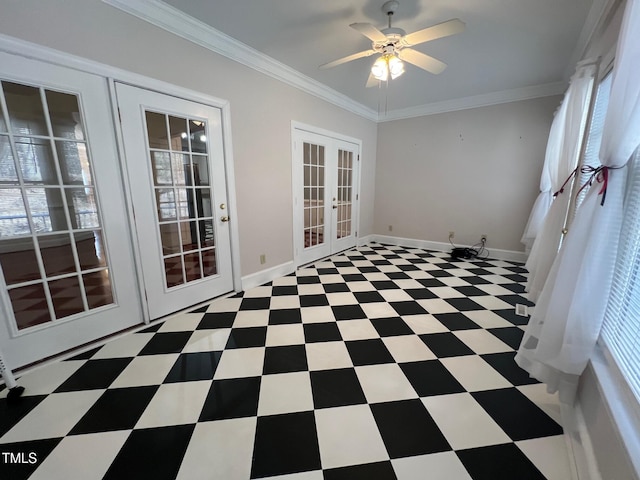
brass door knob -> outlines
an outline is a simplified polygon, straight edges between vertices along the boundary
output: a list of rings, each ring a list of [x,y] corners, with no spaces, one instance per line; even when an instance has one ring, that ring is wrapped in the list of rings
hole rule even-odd
[[[223,216],[219,219],[223,222],[229,222],[230,218],[227,216]]]

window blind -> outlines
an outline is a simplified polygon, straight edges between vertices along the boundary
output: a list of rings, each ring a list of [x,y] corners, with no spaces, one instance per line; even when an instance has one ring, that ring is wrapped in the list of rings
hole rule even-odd
[[[623,223],[611,292],[604,319],[601,336],[636,397],[640,402],[640,234],[640,164],[640,154],[637,150],[634,157],[629,163],[630,167],[623,216]]]

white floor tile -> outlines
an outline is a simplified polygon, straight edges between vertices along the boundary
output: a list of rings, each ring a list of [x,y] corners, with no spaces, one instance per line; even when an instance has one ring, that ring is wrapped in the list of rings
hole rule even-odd
[[[564,480],[572,478],[570,463],[570,459],[564,435],[539,438],[516,442],[516,444],[523,452],[545,476],[549,480]]]
[[[230,328],[225,328],[223,329],[213,329],[195,330],[186,345],[181,352],[186,353],[201,352],[212,351],[221,351],[224,349],[229,337],[231,330]]]
[[[428,314],[421,315],[411,315],[402,317],[404,322],[408,324],[411,329],[418,335],[424,334],[450,332],[447,328],[432,315]]]
[[[106,343],[92,358],[95,359],[125,357],[131,357],[136,356],[154,335],[154,333],[138,333],[134,334],[129,334]]]
[[[330,306],[318,306],[314,307],[305,307],[301,308],[301,313],[302,323],[322,323],[335,321],[335,317],[332,310]]]
[[[495,274],[493,275],[484,275],[483,278],[492,283],[497,284],[504,284],[513,283],[513,281],[500,275]]]
[[[344,305],[351,305],[359,303],[353,294],[354,293],[348,292],[336,292],[334,293],[330,293],[326,294],[328,302],[331,306]]]
[[[370,409],[368,405],[351,406],[316,410],[315,414],[320,454],[322,465],[324,469],[388,460],[388,455]]]
[[[255,348],[246,348],[226,350],[223,353],[219,364],[214,375],[214,380],[222,379],[246,377],[260,376],[262,373],[265,351],[265,347],[257,347]]]
[[[481,327],[486,329],[493,328],[511,327],[514,325],[509,322],[492,311],[486,310],[476,310],[472,311],[467,311],[463,314],[469,318]]]
[[[511,440],[482,407],[467,393],[459,393],[461,394],[443,395],[427,397],[421,399],[423,403],[453,449],[457,450],[511,442]]]
[[[385,273],[379,272],[370,272],[368,273],[364,273],[363,275],[367,280],[371,282],[374,281],[388,281],[389,279],[386,275]]]
[[[398,480],[472,480],[465,468],[454,452],[443,452],[439,453],[396,459],[392,460],[392,464]]]
[[[320,280],[322,284],[340,283],[344,283],[344,280],[342,276],[337,274],[332,274],[334,275],[324,275],[320,276]]]
[[[382,297],[388,302],[413,301],[415,299],[408,294],[403,290],[399,289],[390,289],[386,290],[380,290],[379,292]]]
[[[49,395],[0,439],[0,444],[39,439],[62,437],[66,435],[84,415],[102,394],[105,390],[87,390],[76,392],[56,393]]]
[[[163,354],[161,355],[155,355],[143,356],[134,358],[110,386],[112,388],[117,388],[152,385],[157,385],[163,382],[166,377],[178,358],[179,354]]]
[[[452,298],[460,298],[466,296],[453,288],[448,286],[446,287],[434,287],[429,290],[441,299]]]
[[[245,480],[249,478],[252,460],[253,445],[257,421],[255,417],[199,423],[195,428],[177,476],[177,480],[209,480],[213,478],[218,478],[226,480]]]
[[[46,458],[30,478],[32,480],[99,480],[103,478],[113,460],[131,432],[127,431],[104,432],[91,434],[69,436],[64,438]]]
[[[477,391],[512,387],[513,385],[509,382],[479,356],[471,355],[467,356],[453,357],[440,359],[441,362],[467,391]]]
[[[397,317],[398,313],[388,303],[384,302],[375,302],[371,303],[367,303],[359,304],[368,318],[378,318]]]
[[[394,363],[395,364],[373,365],[356,367],[356,372],[366,398],[369,403],[375,403],[406,399],[417,398],[417,394],[398,365]]]
[[[278,278],[274,280],[273,281],[273,286],[290,286],[297,285],[297,278],[294,276],[286,276],[284,277]]]
[[[285,475],[278,476],[274,477],[262,477],[262,480],[324,480],[323,472],[320,470],[315,471],[305,472],[300,473]]]
[[[242,298],[224,298],[215,300],[211,303],[207,309],[207,312],[234,312],[238,311],[242,301]]]
[[[260,387],[260,394],[258,408],[258,415],[262,416],[313,410],[313,400],[309,372],[293,372],[290,373],[268,375],[262,376]]]
[[[482,329],[475,329],[473,330],[461,330],[453,332],[456,336],[477,354],[484,354],[506,352],[513,352],[512,348],[487,331]]]
[[[448,313],[457,312],[457,309],[447,302],[441,299],[424,299],[416,301],[423,307],[431,314]]]
[[[285,324],[283,325],[272,325],[268,326],[266,340],[266,346],[300,345],[305,343],[304,333],[302,324]]]
[[[243,310],[237,312],[233,325],[236,328],[249,327],[264,326],[268,325],[269,317],[269,310]],[[272,297],[272,300],[277,297]]]
[[[183,382],[164,384],[160,386],[135,426],[136,429],[196,423],[198,419],[211,385],[212,381]]]
[[[366,339],[379,338],[379,335],[369,320],[365,319],[360,320],[346,320],[337,322],[337,325],[343,340],[347,341],[352,340],[361,340]]]
[[[500,285],[494,284],[481,284],[476,287],[490,295],[513,295],[513,292],[505,288]]]
[[[361,281],[357,282],[349,282],[349,289],[353,292],[371,291],[376,290],[370,282],[366,281]]]
[[[421,289],[425,287],[414,279],[398,279],[393,281],[403,290],[414,289]],[[411,273],[409,272],[404,272],[407,273]]]
[[[272,286],[259,286],[250,289],[244,292],[244,298],[269,297],[272,293]]]
[[[348,368],[353,366],[352,361],[344,342],[340,341],[330,342],[307,343],[305,346],[309,371],[325,370],[343,368]]]
[[[296,295],[285,295],[283,296],[275,296],[271,297],[270,309],[272,310],[281,309],[300,308],[300,297]]]
[[[512,309],[513,311],[514,307],[512,305],[498,298],[489,296],[477,296],[472,298],[472,300],[484,308],[492,310]]]
[[[66,361],[62,362],[58,361],[54,363],[48,364],[27,373],[18,378],[17,384],[25,388],[25,395],[46,395],[51,393],[56,389],[83,365],[86,361]],[[0,398],[6,398],[9,389],[4,389],[0,394]]]
[[[302,284],[298,286],[298,291],[299,295],[310,295],[325,294],[324,288],[322,284]]]
[[[539,384],[524,385],[517,387],[519,390],[555,421],[560,425],[562,424],[561,408],[557,393],[553,394],[548,393],[547,390],[546,384],[539,383]]]
[[[436,357],[418,336],[414,335],[404,335],[400,336],[386,337],[382,339],[390,353],[397,362],[409,362],[436,359]]]
[[[446,286],[451,287],[467,286],[470,285],[466,281],[459,277],[455,276],[453,277],[440,277],[437,279],[446,285]]]
[[[200,322],[202,318],[201,314],[182,313],[169,317],[163,324],[157,332],[173,332],[194,330]]]

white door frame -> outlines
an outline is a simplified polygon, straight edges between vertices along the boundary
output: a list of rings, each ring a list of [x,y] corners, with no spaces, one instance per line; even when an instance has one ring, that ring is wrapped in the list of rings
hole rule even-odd
[[[360,165],[361,165],[360,158],[362,150],[362,140],[342,134],[296,121],[291,121],[291,128],[292,181],[292,203],[294,264],[296,268],[306,263],[302,258],[302,252],[304,248],[299,232],[303,226],[303,220],[300,214],[299,204],[302,200],[299,196],[299,180],[302,176],[302,165],[297,164],[296,143],[300,134],[309,133],[315,135],[319,135],[331,139],[350,143],[357,147],[356,152],[358,168],[354,168],[353,189],[355,197],[353,200],[354,207],[352,221],[352,225],[357,245],[358,234],[360,230],[360,200],[359,200],[361,176]]]
[[[111,100],[113,123],[117,143],[119,170],[123,170],[124,154],[123,141],[119,127],[117,106],[115,100],[115,82],[119,82],[219,108],[222,113],[223,142],[230,225],[232,265],[234,290],[242,291],[239,232],[238,224],[233,147],[231,128],[231,113],[229,101],[149,77],[131,72],[23,40],[0,34],[0,51],[19,55],[49,63],[104,77],[108,84]],[[131,184],[124,174],[122,179],[124,188],[132,246],[137,253],[141,246],[134,231],[134,217],[131,200]],[[145,294],[142,280],[138,274],[138,283],[140,298],[144,300]],[[149,323],[149,313],[143,300],[143,315],[145,323]],[[136,269],[140,273],[141,265],[136,254]]]

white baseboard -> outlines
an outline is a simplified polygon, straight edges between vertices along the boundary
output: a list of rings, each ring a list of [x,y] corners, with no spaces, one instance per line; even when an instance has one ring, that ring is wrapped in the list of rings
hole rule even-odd
[[[565,404],[561,404],[561,414],[565,440],[570,458],[572,475],[573,480],[603,480],[596,462],[593,448],[582,411],[580,405],[576,402],[572,407]]]
[[[376,236],[372,235],[366,235],[368,236],[364,236],[357,239],[357,245],[358,247],[366,245],[376,240],[373,238]]]
[[[370,241],[374,241],[380,243],[399,246],[432,250],[446,252],[452,249],[451,244],[443,242],[439,242],[382,235],[378,235],[374,234],[366,237]],[[526,252],[488,248],[489,254],[489,258],[493,259],[525,263],[527,258]]]
[[[244,276],[241,278],[242,288],[244,291],[264,284],[276,279],[287,275],[295,271],[295,265],[293,261],[291,261],[279,265]]]

